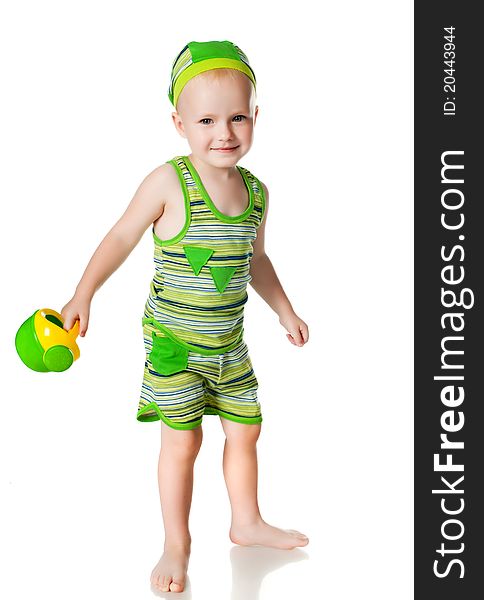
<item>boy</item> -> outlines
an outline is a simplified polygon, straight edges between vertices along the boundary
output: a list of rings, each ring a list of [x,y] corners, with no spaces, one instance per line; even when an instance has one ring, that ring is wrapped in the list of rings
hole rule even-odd
[[[153,225],[155,271],[142,320],[146,359],[137,417],[139,421],[161,420],[162,439],[158,475],[160,496],[165,532],[164,553],[150,576],[154,586],[164,591],[184,591],[191,541],[188,524],[193,484],[193,466],[202,441],[201,421],[204,414],[219,415],[226,437],[223,465],[232,511],[230,538],[235,544],[268,546],[288,549],[308,544],[308,538],[295,530],[284,530],[268,525],[260,515],[257,499],[257,463],[256,446],[262,419],[257,394],[257,382],[243,336],[243,310],[248,282],[277,314],[291,344],[302,346],[308,341],[308,326],[294,312],[264,249],[264,230],[267,219],[268,193],[266,186],[237,162],[250,150],[258,108],[255,104],[256,79],[245,54],[230,41],[187,43],[173,63],[169,97],[174,106],[173,120],[178,133],[187,140],[192,152],[189,156],[178,156],[152,171],[143,181],[124,214],[105,237],[91,259],[71,301],[61,310],[66,330],[79,318],[81,337],[87,332],[91,299],[97,290],[128,256],[149,226]]]

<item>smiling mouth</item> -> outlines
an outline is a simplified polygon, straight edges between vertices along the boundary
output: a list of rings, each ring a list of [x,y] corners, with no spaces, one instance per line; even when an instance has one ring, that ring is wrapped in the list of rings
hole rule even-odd
[[[225,151],[233,150],[239,147],[240,146],[235,146],[237,147],[218,148],[212,148],[212,150]]]

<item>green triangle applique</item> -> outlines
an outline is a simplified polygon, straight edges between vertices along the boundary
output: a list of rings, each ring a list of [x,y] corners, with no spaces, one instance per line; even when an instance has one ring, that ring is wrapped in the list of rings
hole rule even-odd
[[[184,251],[188,261],[190,264],[195,274],[198,276],[202,268],[208,261],[214,252],[213,249],[197,246],[183,246]]]
[[[223,292],[228,284],[233,275],[236,270],[236,267],[210,267],[210,270],[212,277],[219,292]]]

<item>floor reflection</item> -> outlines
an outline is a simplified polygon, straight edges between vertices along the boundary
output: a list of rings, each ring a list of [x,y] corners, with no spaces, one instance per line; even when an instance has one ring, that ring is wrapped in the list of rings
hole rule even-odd
[[[232,566],[232,589],[231,600],[258,600],[262,581],[267,574],[280,568],[287,564],[304,560],[309,558],[308,554],[304,551],[298,548],[290,550],[286,550],[256,546],[247,547],[239,546],[233,546],[230,551],[230,558]]]
[[[291,550],[286,550],[256,546],[233,546],[230,551],[230,559],[232,570],[232,588],[230,600],[258,600],[263,579],[268,574],[288,564],[308,559],[309,555],[299,547]],[[155,597],[182,600],[192,600],[190,577],[187,577],[185,590],[181,593],[163,592],[151,585],[151,590]]]

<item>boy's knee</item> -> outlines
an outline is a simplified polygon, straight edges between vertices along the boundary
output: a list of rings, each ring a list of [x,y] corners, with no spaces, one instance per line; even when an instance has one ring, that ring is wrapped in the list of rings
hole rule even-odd
[[[166,427],[162,429],[162,449],[166,448],[180,456],[188,457],[192,457],[197,455],[200,449],[202,441],[202,428],[198,427],[192,430],[176,430],[172,428]]]
[[[244,445],[251,445],[256,443],[260,435],[261,428],[260,424],[244,424],[232,422],[229,424],[224,424],[224,429],[227,441],[230,443]]]

